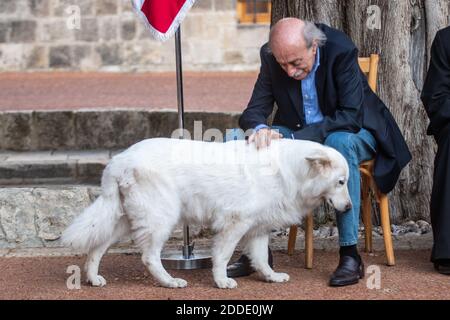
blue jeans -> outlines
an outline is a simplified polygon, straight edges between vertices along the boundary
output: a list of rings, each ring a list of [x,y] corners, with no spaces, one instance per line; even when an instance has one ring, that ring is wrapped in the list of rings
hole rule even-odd
[[[353,204],[352,209],[344,213],[336,214],[337,225],[339,232],[339,242],[340,246],[348,246],[357,244],[358,240],[358,235],[360,216],[361,197],[360,184],[360,177],[359,164],[374,157],[376,149],[376,140],[367,130],[361,129],[359,133],[337,132],[333,133],[327,137],[324,144],[335,149],[341,153],[347,161],[349,165],[349,179],[348,186],[351,199]],[[246,139],[241,129],[233,129],[228,131],[226,136],[225,141]],[[273,126],[272,129],[278,130],[286,138],[291,138],[293,131],[283,126]]]

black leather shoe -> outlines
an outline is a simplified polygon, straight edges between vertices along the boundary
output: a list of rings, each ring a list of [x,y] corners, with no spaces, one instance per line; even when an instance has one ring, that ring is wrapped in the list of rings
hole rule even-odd
[[[233,278],[243,277],[248,276],[255,272],[254,268],[252,267],[249,259],[246,255],[242,255],[237,261],[227,267],[227,276]],[[273,268],[273,257],[270,248],[268,248],[268,262],[271,268]]]
[[[360,262],[354,258],[350,256],[341,256],[338,267],[332,275],[330,279],[329,285],[333,287],[339,287],[356,284],[364,277],[364,265],[361,258]]]
[[[436,271],[442,274],[446,275],[450,275],[450,264],[446,262],[447,263],[440,263],[439,261],[435,261],[434,263],[434,267]]]

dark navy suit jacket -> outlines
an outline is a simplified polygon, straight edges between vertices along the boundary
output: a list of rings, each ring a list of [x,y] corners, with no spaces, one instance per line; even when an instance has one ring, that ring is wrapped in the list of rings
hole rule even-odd
[[[430,124],[428,130],[428,134],[437,137],[450,123],[450,26],[438,32],[433,43],[431,53],[431,61],[429,69],[422,93],[421,97],[430,120]]]
[[[412,158],[404,139],[396,123],[388,109],[368,85],[366,77],[359,68],[358,59],[358,50],[350,38],[340,31],[319,23],[318,26],[327,35],[327,43],[321,48],[320,65],[316,74],[316,86],[320,108],[325,118],[322,123],[307,126],[304,117],[301,87],[301,82],[290,78],[277,62],[268,49],[268,43],[261,48],[261,69],[249,103],[239,120],[240,127],[245,130],[251,129],[261,124],[266,124],[269,117],[272,113],[275,102],[278,107],[273,124],[285,126],[295,131],[294,135],[296,139],[316,141],[322,144],[331,133],[339,131],[357,133],[363,127],[373,134],[377,142],[377,150],[374,177],[378,187],[382,192],[387,193],[393,189],[397,181],[401,171]]]

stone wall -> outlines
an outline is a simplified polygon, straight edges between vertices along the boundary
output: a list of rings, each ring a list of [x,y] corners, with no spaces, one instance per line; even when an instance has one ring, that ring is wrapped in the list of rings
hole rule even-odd
[[[132,10],[131,0],[0,0],[0,71],[71,70],[94,71],[173,71],[175,67],[174,40],[170,39],[165,44],[152,40],[148,32]],[[269,25],[257,25],[243,26],[238,24],[235,9],[235,0],[198,0],[182,25],[182,42],[184,70],[229,70],[233,71],[250,70],[257,70],[259,63],[259,48],[268,38]],[[76,11],[70,11],[71,6],[78,6],[80,13],[80,28],[72,29],[76,20]]]
[[[75,217],[94,201],[101,191],[98,186],[78,186],[31,187],[23,188],[0,188],[0,257],[4,249],[32,249],[31,254],[38,248],[48,248],[54,250],[62,246],[60,238],[63,231]],[[392,225],[394,245],[396,250],[425,249],[429,250],[432,245],[432,235],[430,225],[423,221],[414,222],[410,221],[398,226]],[[338,236],[336,226],[321,226],[314,230],[314,247],[318,249],[335,251],[338,246]],[[190,230],[191,239],[195,240],[197,249],[202,247],[202,242],[209,247],[211,242],[207,239],[212,234],[204,227],[197,225],[191,225]],[[287,242],[287,230],[275,230],[271,235],[271,247],[275,250],[286,250]],[[375,227],[373,233],[374,247],[375,251],[384,251],[383,239],[380,227]],[[182,226],[178,225],[172,234],[172,249],[180,249],[180,240],[183,240]],[[296,246],[297,250],[304,249],[304,232],[299,228]],[[118,245],[128,252],[135,250],[131,245],[127,237]],[[364,239],[364,230],[360,227],[359,246],[363,249]],[[53,253],[58,251],[47,251],[47,255]],[[179,242],[175,246],[175,240]]]
[[[90,110],[56,111],[26,111],[0,112],[0,152],[7,150],[14,151],[73,150],[122,149],[146,138],[165,137],[171,137],[174,131],[178,126],[178,115],[176,111],[170,110],[153,111],[142,109]],[[214,128],[225,134],[227,129],[238,127],[239,113],[197,112],[185,112],[185,127],[193,137],[198,135],[202,136],[209,128]],[[194,126],[197,121],[197,129],[194,131]]]

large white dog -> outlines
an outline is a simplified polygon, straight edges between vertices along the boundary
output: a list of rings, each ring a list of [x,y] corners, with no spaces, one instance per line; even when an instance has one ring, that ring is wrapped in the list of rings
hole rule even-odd
[[[122,237],[129,234],[142,251],[142,260],[150,272],[163,287],[179,288],[187,286],[186,280],[173,278],[163,267],[160,258],[161,251],[175,226],[180,222],[209,224],[215,233],[212,251],[214,281],[219,288],[236,288],[237,283],[226,275],[226,267],[238,242],[242,240],[245,253],[250,257],[252,265],[267,282],[284,282],[290,280],[286,273],[275,273],[269,266],[267,249],[271,230],[301,223],[303,217],[326,200],[338,211],[347,211],[351,206],[347,185],[349,171],[347,163],[341,154],[335,150],[313,142],[289,140],[274,141],[269,148],[257,150],[255,146],[244,141],[233,141],[226,143],[211,143],[172,139],[149,139],[136,144],[112,159],[105,169],[102,178],[102,195],[76,219],[63,234],[63,243],[88,252],[86,268],[88,282],[95,286],[103,286],[107,282],[98,273],[100,260],[109,247]]]

